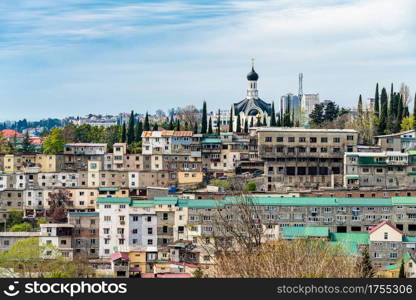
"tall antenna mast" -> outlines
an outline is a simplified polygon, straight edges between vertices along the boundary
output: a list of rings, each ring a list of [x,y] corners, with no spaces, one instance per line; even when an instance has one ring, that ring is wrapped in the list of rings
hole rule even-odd
[[[301,101],[303,94],[303,73],[299,73],[299,88],[298,95]]]

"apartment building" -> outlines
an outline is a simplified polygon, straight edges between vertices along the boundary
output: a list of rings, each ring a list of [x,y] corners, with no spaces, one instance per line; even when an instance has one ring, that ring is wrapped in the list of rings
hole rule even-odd
[[[99,212],[68,212],[68,223],[73,225],[74,227],[72,242],[72,247],[74,250],[74,257],[93,259],[98,258],[99,252]]]
[[[406,131],[393,134],[374,136],[375,144],[379,146],[382,151],[393,151],[404,152],[408,150],[413,150],[416,146],[416,134],[415,130]]]
[[[57,248],[61,252],[62,256],[68,259],[73,260],[73,249],[72,245],[73,233],[74,225],[70,224],[56,224],[48,223],[46,224],[40,224],[40,236],[39,241],[41,245],[51,244]],[[45,256],[49,256],[53,255],[53,253],[45,253]]]
[[[345,129],[341,130],[335,129],[314,129],[292,128],[257,128],[259,158],[264,160],[264,165],[265,191],[280,191],[284,188],[307,188],[334,187],[342,186],[343,182],[343,167],[344,153],[349,152],[356,152],[357,138],[358,134],[355,130]]]
[[[344,187],[355,189],[371,189],[375,188],[382,189],[412,189],[416,188],[416,151],[413,150],[408,152],[393,151],[379,152],[367,152],[345,153],[344,162]]]

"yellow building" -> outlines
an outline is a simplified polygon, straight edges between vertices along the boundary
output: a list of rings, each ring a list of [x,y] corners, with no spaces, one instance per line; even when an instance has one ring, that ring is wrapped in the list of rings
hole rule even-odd
[[[130,268],[140,268],[141,272],[142,273],[146,273],[146,251],[131,251],[130,253],[129,251],[129,256]]]
[[[203,180],[203,173],[201,172],[194,172],[191,171],[187,172],[178,172],[178,183],[181,184],[197,184],[202,182]]]
[[[57,167],[56,169],[57,163],[56,155],[52,154],[37,154],[36,157],[36,164],[41,168],[40,172],[57,172]]]
[[[4,172],[10,174],[8,173],[13,173],[15,172],[14,155],[12,154],[8,154],[4,156]]]

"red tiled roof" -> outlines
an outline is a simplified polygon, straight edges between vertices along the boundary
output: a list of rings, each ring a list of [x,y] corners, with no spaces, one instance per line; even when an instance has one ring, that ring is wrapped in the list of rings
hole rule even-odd
[[[142,133],[142,137],[151,137],[152,136],[152,132],[150,131],[145,131]]]
[[[44,138],[38,137],[31,137],[30,139],[30,143],[33,145],[39,145],[43,144],[43,142]]]
[[[386,225],[390,226],[391,228],[395,230],[399,233],[403,235],[402,231],[401,231],[387,221],[384,221],[380,223],[377,226],[371,227],[370,228],[369,234],[371,234],[383,226]]]
[[[14,130],[9,129],[5,129],[1,131],[1,134],[5,137],[12,137],[16,136],[23,137],[24,135]]]
[[[127,252],[116,252],[112,254],[111,255],[111,260],[113,261],[121,258],[127,260],[129,260],[129,256]]]
[[[176,136],[192,136],[193,134],[193,132],[191,131],[174,131],[173,135]]]

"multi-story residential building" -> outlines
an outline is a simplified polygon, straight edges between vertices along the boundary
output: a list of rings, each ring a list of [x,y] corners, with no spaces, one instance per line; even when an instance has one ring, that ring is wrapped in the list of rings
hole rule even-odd
[[[73,243],[72,247],[74,250],[74,257],[86,258],[91,259],[98,258],[99,252],[99,212],[68,212],[68,223],[73,225],[74,227],[72,243]]]
[[[267,191],[278,191],[285,187],[300,188],[308,188],[331,187],[341,186],[343,182],[343,161],[345,152],[354,152],[356,148],[358,133],[354,130],[346,129],[342,130],[334,129],[314,129],[292,128],[259,128],[257,131],[259,148],[258,150],[260,159],[264,160],[264,170],[265,186]]]
[[[399,151],[392,151],[390,152],[367,152],[345,153],[344,162],[344,187],[348,188],[361,189],[371,188],[386,189],[411,188],[416,188],[416,176],[412,175],[416,173],[416,153],[403,153]]]
[[[374,136],[375,144],[379,146],[382,151],[396,151],[403,152],[409,150],[413,150],[416,145],[416,134],[415,130],[406,131],[393,134]]]
[[[73,259],[73,249],[72,245],[73,233],[74,225],[70,224],[54,224],[48,223],[46,224],[41,224],[40,234],[40,244],[43,245],[47,244],[51,244],[60,250],[62,256],[69,259]],[[51,254],[46,253],[45,256],[50,256]]]
[[[64,154],[83,155],[104,155],[107,151],[107,144],[82,143],[73,143],[71,144],[65,144],[64,147]]]

